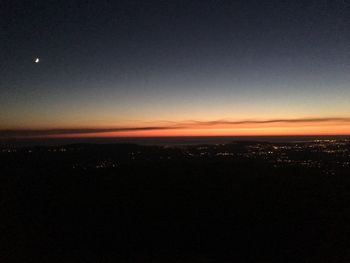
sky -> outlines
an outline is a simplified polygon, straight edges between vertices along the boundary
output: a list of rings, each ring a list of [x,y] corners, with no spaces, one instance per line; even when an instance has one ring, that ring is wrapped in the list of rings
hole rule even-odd
[[[1,0],[0,8],[0,138],[21,137],[181,136],[218,135],[291,135],[350,134],[350,2],[345,0],[289,1],[231,1],[217,0],[129,1],[95,0],[77,1]]]

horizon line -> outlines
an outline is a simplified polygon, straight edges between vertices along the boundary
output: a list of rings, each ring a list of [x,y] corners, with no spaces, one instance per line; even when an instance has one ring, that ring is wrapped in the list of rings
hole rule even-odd
[[[165,135],[160,134],[152,136],[152,132],[172,131],[179,130],[184,132],[189,130],[204,131],[214,130],[214,128],[221,130],[230,130],[232,131],[242,129],[248,130],[259,129],[269,129],[273,128],[278,129],[303,127],[318,123],[319,124],[331,123],[336,124],[350,125],[350,117],[325,117],[323,118],[304,118],[284,119],[280,118],[276,119],[269,119],[227,120],[220,120],[202,121],[194,120],[173,122],[169,125],[141,126],[129,127],[131,126],[108,127],[94,128],[88,127],[72,128],[46,128],[0,129],[0,139],[33,138],[40,138],[61,137],[65,138],[78,136],[87,137],[90,135],[95,138],[100,136],[105,137],[104,135],[109,134],[108,137],[181,137],[220,136],[294,136],[298,135],[303,136],[311,136],[314,134],[310,131],[303,134],[297,134],[293,133],[287,134],[283,134],[270,131],[270,134],[266,133],[260,133],[256,130],[256,134],[241,134],[232,132],[232,134],[213,134],[209,135],[187,134],[180,135],[173,132],[174,135],[164,133]],[[314,136],[335,134],[341,136],[347,136],[344,134],[350,134],[350,129],[344,133],[339,133],[323,131],[322,133]],[[140,133],[141,131],[147,134],[142,135],[124,136],[128,133]],[[288,124],[293,126],[276,126],[276,124]],[[301,126],[295,126],[297,124],[304,124]],[[265,126],[270,124],[275,126]]]

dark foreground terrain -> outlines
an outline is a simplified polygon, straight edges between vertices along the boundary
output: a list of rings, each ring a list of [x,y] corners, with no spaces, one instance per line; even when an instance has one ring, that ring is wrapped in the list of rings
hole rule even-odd
[[[33,147],[16,149],[4,146],[0,151],[0,262],[239,262],[350,262],[350,142],[346,140],[328,140],[299,143],[273,143],[243,142],[221,145],[210,145],[179,147],[141,146],[126,144],[102,145],[71,145],[55,147]]]

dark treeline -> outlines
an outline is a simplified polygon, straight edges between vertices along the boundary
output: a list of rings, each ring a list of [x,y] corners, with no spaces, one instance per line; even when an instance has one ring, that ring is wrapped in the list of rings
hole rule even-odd
[[[350,258],[350,190],[349,168],[334,166],[331,174],[323,168],[296,164],[286,165],[277,165],[264,157],[243,157],[248,153],[244,143],[235,145],[235,155],[221,156],[212,154],[224,149],[214,147],[171,148],[130,145],[72,145],[63,147],[33,147],[0,154],[0,185],[1,189],[0,214],[0,262],[194,262],[344,262]],[[320,159],[327,164],[326,155],[311,153],[304,150],[297,158]]]

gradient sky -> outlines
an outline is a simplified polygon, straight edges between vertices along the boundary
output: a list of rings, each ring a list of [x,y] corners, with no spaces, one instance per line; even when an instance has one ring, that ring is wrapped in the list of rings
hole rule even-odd
[[[350,134],[350,2],[345,0],[289,1],[219,1],[179,1],[115,1],[99,0],[75,1],[3,0],[0,4],[0,137],[93,136],[251,135]],[[40,58],[40,64],[33,63],[36,57]]]

